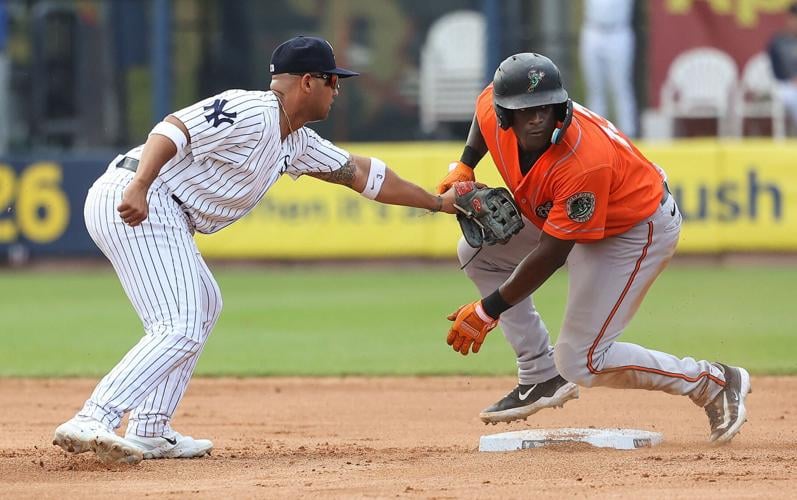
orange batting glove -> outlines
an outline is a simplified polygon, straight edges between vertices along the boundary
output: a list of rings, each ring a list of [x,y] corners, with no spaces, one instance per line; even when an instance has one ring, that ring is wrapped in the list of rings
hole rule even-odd
[[[470,181],[475,181],[475,176],[474,169],[461,162],[451,163],[454,168],[450,167],[449,172],[445,178],[439,184],[436,189],[437,194],[444,194],[455,182]]]
[[[463,306],[446,318],[455,322],[449,331],[447,338],[447,342],[454,350],[459,352],[466,356],[471,349],[473,353],[478,353],[483,342],[487,334],[496,327],[498,320],[492,318],[485,313],[480,299],[474,302]]]

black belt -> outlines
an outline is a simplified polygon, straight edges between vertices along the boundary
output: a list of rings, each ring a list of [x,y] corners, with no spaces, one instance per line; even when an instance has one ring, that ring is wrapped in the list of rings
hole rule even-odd
[[[132,172],[136,172],[139,164],[139,160],[137,159],[125,156],[116,164],[116,168],[120,168],[128,170]],[[171,197],[178,205],[182,206],[183,202],[174,194],[172,194]]]

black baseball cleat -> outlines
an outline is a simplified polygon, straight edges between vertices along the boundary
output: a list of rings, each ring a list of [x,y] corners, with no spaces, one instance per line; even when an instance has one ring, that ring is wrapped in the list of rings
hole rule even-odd
[[[525,419],[529,416],[545,408],[562,407],[565,402],[579,397],[578,386],[557,375],[557,376],[545,382],[531,385],[518,385],[503,398],[480,413],[481,420],[486,423],[511,422],[516,420]]]
[[[725,379],[725,386],[712,402],[704,407],[710,423],[711,431],[709,438],[710,442],[718,445],[728,443],[738,432],[746,420],[746,414],[745,399],[751,391],[750,376],[744,368],[728,366],[720,363],[714,363],[724,371]]]

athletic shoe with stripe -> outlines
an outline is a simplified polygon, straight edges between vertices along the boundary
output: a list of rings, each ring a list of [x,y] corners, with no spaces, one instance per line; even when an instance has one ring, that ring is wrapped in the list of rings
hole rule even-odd
[[[93,451],[101,461],[107,464],[138,464],[143,458],[143,454],[139,448],[113,432],[104,424],[92,418],[77,416],[62,424],[55,430],[53,444],[70,453],[76,454],[89,451]]]
[[[545,382],[531,385],[518,385],[502,399],[482,411],[479,416],[483,422],[495,424],[499,422],[511,422],[516,420],[525,419],[529,416],[545,408],[562,407],[566,401],[579,398],[578,386],[557,375],[557,376]]]
[[[210,453],[213,448],[213,444],[210,440],[204,439],[195,439],[190,436],[184,436],[175,431],[171,431],[170,435],[159,437],[144,437],[131,434],[126,434],[126,439],[139,448],[143,454],[143,458],[148,459],[175,458],[198,458]]]
[[[751,391],[751,386],[749,373],[744,368],[728,366],[720,363],[715,363],[725,374],[725,386],[715,399],[704,408],[709,420],[711,430],[709,441],[718,445],[728,443],[738,432],[746,420],[746,414],[745,399]]]

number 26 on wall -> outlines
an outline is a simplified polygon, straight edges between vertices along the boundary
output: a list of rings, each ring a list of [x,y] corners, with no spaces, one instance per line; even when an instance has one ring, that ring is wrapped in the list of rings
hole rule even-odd
[[[60,186],[63,174],[61,166],[51,162],[39,162],[27,166],[17,175],[16,171],[8,165],[0,163],[0,243],[15,242],[21,236],[32,242],[39,243],[47,243],[58,239],[68,226],[70,209],[68,199]]]

